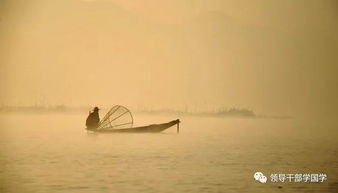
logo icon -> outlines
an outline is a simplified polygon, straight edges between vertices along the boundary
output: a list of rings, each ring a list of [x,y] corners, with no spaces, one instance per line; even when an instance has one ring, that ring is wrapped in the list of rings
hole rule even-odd
[[[254,175],[254,179],[257,181],[258,181],[262,183],[266,183],[267,181],[267,177],[262,174],[264,173],[260,172],[256,172]]]

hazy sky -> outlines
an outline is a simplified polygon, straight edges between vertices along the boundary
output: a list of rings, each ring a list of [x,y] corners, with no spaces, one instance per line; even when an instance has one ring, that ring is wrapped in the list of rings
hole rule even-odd
[[[261,113],[294,115],[301,114],[338,114],[338,31],[338,1],[318,0],[252,0],[244,1],[208,0],[173,0],[169,1],[147,0],[0,0],[0,104],[19,105],[44,104],[95,105],[121,104],[133,107],[202,109],[224,107],[238,107],[249,108]]]

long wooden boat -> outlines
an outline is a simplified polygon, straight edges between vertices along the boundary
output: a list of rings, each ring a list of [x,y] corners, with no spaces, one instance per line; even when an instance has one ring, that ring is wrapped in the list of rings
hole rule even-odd
[[[179,131],[179,126],[180,120],[178,119],[166,123],[158,124],[154,124],[146,126],[136,127],[127,128],[119,129],[110,128],[104,129],[93,129],[85,128],[89,131],[91,131],[101,133],[152,133],[161,132],[175,125],[177,125],[177,134]]]

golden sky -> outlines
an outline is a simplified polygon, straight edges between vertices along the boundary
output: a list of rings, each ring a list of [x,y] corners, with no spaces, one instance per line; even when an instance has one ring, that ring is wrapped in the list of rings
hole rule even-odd
[[[34,104],[97,105],[120,104],[133,107],[166,108],[212,109],[222,107],[238,107],[249,108],[263,113],[295,115],[300,114],[338,114],[338,82],[337,78],[338,66],[338,26],[338,2],[333,0],[251,0],[245,1],[209,0],[173,0],[169,1],[149,0],[57,0],[1,0],[0,8],[0,104],[17,105],[29,105]]]

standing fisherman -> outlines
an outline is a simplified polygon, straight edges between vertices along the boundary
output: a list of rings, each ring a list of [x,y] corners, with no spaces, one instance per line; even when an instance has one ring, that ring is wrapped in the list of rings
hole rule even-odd
[[[98,110],[99,112],[99,108],[97,107],[96,106],[93,110],[93,112],[89,112],[89,116],[87,117],[86,124],[87,128],[92,129],[94,129],[98,127],[99,125],[100,120]]]

